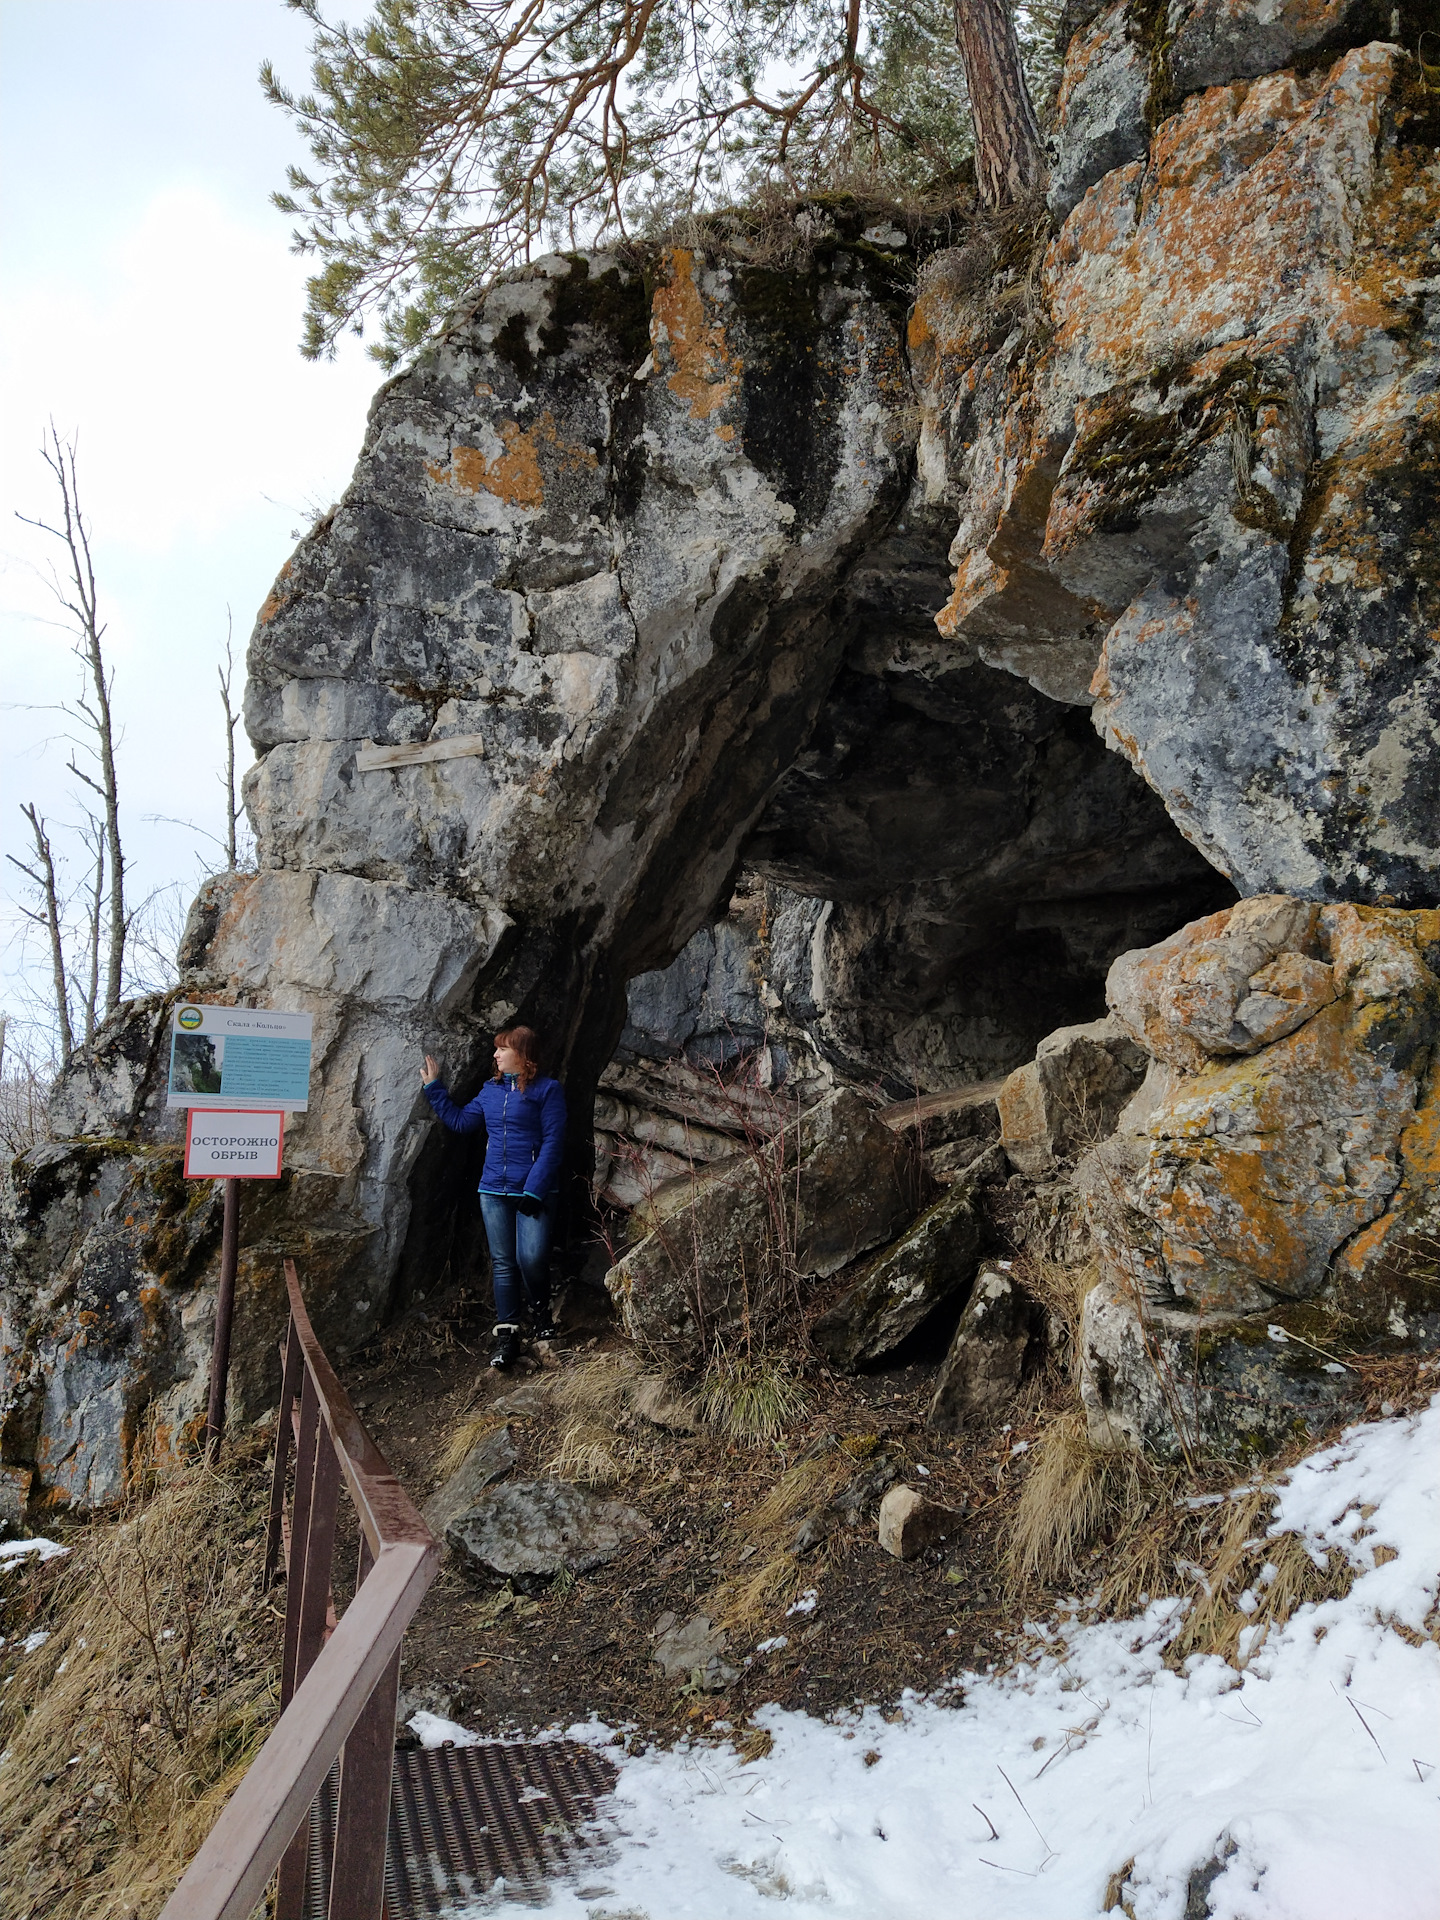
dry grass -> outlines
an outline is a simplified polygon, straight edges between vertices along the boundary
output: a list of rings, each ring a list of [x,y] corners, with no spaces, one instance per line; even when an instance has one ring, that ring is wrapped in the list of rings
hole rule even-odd
[[[10,1920],[152,1920],[269,1730],[278,1704],[279,1607],[259,1592],[263,1547],[263,1443],[252,1442],[217,1472],[198,1464],[174,1467],[118,1521],[98,1522],[76,1535],[70,1557],[51,1570],[37,1623],[51,1633],[46,1645],[21,1659],[2,1697],[0,1736],[7,1750],[0,1776],[0,1879]]]
[[[1332,1548],[1323,1567],[1317,1566],[1301,1538],[1293,1532],[1267,1537],[1274,1501],[1274,1488],[1262,1486],[1225,1502],[1203,1570],[1200,1590],[1167,1657],[1170,1665],[1179,1664],[1190,1652],[1215,1653],[1239,1668],[1260,1649],[1271,1628],[1281,1625],[1305,1602],[1345,1596],[1358,1573],[1345,1555]],[[1240,1635],[1249,1630],[1243,1658],[1240,1652]],[[1243,1594],[1249,1603],[1243,1609],[1238,1603]]]
[[[708,1363],[697,1394],[698,1413],[706,1426],[724,1438],[741,1444],[762,1445],[780,1440],[789,1430],[807,1418],[810,1410],[809,1398],[785,1362],[762,1354],[753,1357],[717,1349]]]
[[[590,1485],[614,1484],[632,1479],[656,1465],[652,1448],[635,1434],[634,1394],[645,1377],[633,1350],[620,1348],[600,1352],[563,1371],[552,1388],[552,1402],[565,1418],[557,1448],[544,1465],[545,1473]]]
[[[828,1501],[854,1471],[854,1459],[842,1449],[800,1461],[783,1473],[755,1508],[742,1517],[740,1524],[744,1532],[757,1544],[785,1533],[805,1514]]]
[[[1015,1592],[1033,1583],[1082,1583],[1095,1577],[1092,1553],[1099,1534],[1151,1514],[1158,1500],[1160,1472],[1132,1454],[1099,1452],[1086,1439],[1084,1412],[1071,1408],[1054,1420],[1034,1446],[1013,1520],[1006,1552],[1006,1571]]]
[[[1272,1626],[1283,1624],[1301,1603],[1346,1594],[1356,1573],[1344,1555],[1332,1550],[1324,1567],[1315,1564],[1299,1535],[1267,1536],[1276,1494],[1276,1478],[1267,1474],[1241,1491],[1199,1486],[1183,1469],[1158,1466],[1135,1455],[1097,1451],[1087,1441],[1082,1412],[1071,1408],[1056,1418],[1036,1444],[1010,1529],[1004,1564],[1013,1598],[1038,1585],[1087,1592],[1087,1606],[1098,1616],[1123,1618],[1162,1593],[1193,1595],[1183,1626],[1166,1652],[1167,1665],[1177,1666],[1191,1653],[1217,1654],[1238,1667],[1254,1655]]]
[[[748,1635],[768,1621],[776,1612],[793,1602],[813,1576],[793,1553],[783,1552],[771,1556],[750,1573],[720,1590],[715,1597],[716,1619],[729,1631]]]
[[[593,1423],[613,1429],[630,1407],[633,1390],[640,1372],[639,1361],[633,1350],[626,1346],[599,1352],[568,1367],[558,1377],[552,1391],[552,1401],[562,1413],[587,1419]]]
[[[1078,1267],[1066,1266],[1048,1258],[1023,1255],[1015,1261],[1015,1276],[1023,1286],[1064,1328],[1066,1339],[1066,1359],[1071,1378],[1078,1376],[1081,1318],[1085,1299],[1099,1280],[1098,1264],[1092,1261]]]
[[[650,1450],[642,1444],[603,1425],[581,1418],[568,1423],[563,1430],[557,1448],[544,1464],[543,1473],[557,1478],[595,1486],[629,1481],[654,1465]]]
[[[438,1484],[442,1484],[458,1471],[475,1447],[490,1434],[506,1424],[504,1417],[482,1411],[462,1421],[450,1433],[434,1465]]]

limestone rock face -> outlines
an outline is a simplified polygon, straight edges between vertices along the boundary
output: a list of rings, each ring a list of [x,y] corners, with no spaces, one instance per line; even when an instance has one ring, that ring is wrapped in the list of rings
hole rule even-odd
[[[1371,16],[1345,6],[1203,4],[1170,8],[1171,68],[1179,88],[1205,85],[1158,118],[1145,150],[1094,180],[1046,249],[1040,276],[1050,333],[1005,318],[984,275],[974,296],[937,272],[922,290],[910,331],[926,409],[919,463],[934,489],[961,502],[953,591],[939,628],[1060,699],[1089,705],[1106,742],[1141,771],[1187,836],[1245,894],[1275,891],[1317,900],[1428,902],[1436,893],[1439,669],[1428,638],[1440,617],[1434,560],[1437,305],[1428,250],[1440,201],[1433,140],[1401,49],[1380,41],[1344,46]],[[1134,64],[1113,15],[1073,42],[1066,83],[1078,116],[1089,70],[1133,78],[1100,86],[1111,123],[1133,128]],[[1307,71],[1244,76],[1336,33],[1341,46]]]
[[[992,1232],[976,1186],[958,1182],[858,1279],[811,1328],[813,1342],[836,1365],[851,1369],[875,1363],[893,1352],[940,1306],[969,1287]]]
[[[1390,29],[1390,15],[1371,0],[1285,0],[1258,6],[1242,0],[1171,0],[1167,23],[1169,39],[1167,61],[1170,86],[1184,94],[1239,79],[1249,79],[1280,69],[1313,49],[1351,39],[1383,38]]]
[[[1440,893],[1440,712],[1435,227],[1440,208],[1433,101],[1372,0],[1173,0],[1168,10],[1082,5],[1066,63],[1056,177],[1058,231],[955,224],[964,243],[916,263],[938,231],[911,221],[877,249],[854,208],[805,209],[780,266],[740,223],[695,247],[544,259],[484,289],[376,400],[352,485],[284,567],[254,629],[246,697],[260,871],[206,883],[181,948],[184,992],[311,1012],[317,1041],[312,1108],[287,1129],[286,1179],[245,1203],[236,1418],[273,1406],[283,1255],[295,1254],[320,1333],[340,1358],[417,1294],[484,1275],[471,1208],[478,1144],[443,1135],[418,1091],[418,1054],[439,1053],[458,1097],[476,1090],[495,1028],[521,1019],[545,1032],[571,1099],[570,1173],[581,1202],[594,1151],[591,1100],[636,1007],[625,1071],[659,1087],[737,1042],[783,1089],[781,1020],[807,1035],[806,1076],[914,1095],[1010,1074],[1054,1027],[1094,1021],[1110,963],[1246,896],[1421,910]],[[1342,1280],[1369,1301],[1402,1284],[1407,1325],[1424,1318],[1416,1263],[1433,1220],[1426,1068],[1429,962],[1418,934],[1272,929],[1208,931],[1137,970],[1115,1007],[1157,1063],[1106,1187],[1130,1222],[1110,1242],[1172,1306]],[[0,1459],[56,1503],[111,1499],[144,1430],[178,1434],[200,1413],[216,1259],[212,1215],[174,1192],[175,1123],[157,1103],[167,1007],[128,1006],[58,1087],[53,1126],[66,1143],[6,1175]],[[905,1211],[818,1179],[802,1239],[811,1272],[895,1237]],[[643,1162],[631,1199],[681,1165],[722,1166],[665,1143],[663,1099],[630,1116],[631,1089],[607,1085]],[[717,924],[741,867],[767,890],[754,980]],[[704,927],[704,995],[724,1013],[667,1050],[691,1003],[656,982]],[[739,1182],[715,1203],[725,1261],[765,1224]],[[658,1264],[636,1298],[673,1294],[654,1324],[697,1332]],[[1399,39],[1413,47],[1419,11],[1402,0]]]
[[[1149,137],[1146,115],[1151,79],[1149,53],[1133,21],[1127,0],[1117,0],[1073,40],[1068,50],[1057,107],[1057,132],[1048,201],[1051,212],[1062,221],[1091,186],[1115,168],[1144,159]]]
[[[632,1339],[694,1358],[705,1355],[715,1336],[773,1311],[786,1275],[822,1277],[895,1236],[912,1216],[923,1193],[923,1174],[913,1148],[893,1134],[854,1092],[840,1088],[777,1135],[772,1143],[661,1190],[639,1213],[647,1234],[606,1275],[606,1284]]]
[[[1051,1176],[1113,1130],[1118,1115],[1138,1088],[1147,1064],[1146,1054],[1119,1020],[1111,1019],[1060,1029],[1041,1042],[1034,1060],[1008,1076],[998,1096],[1002,1141],[1007,1157],[1020,1172],[1037,1179]]]

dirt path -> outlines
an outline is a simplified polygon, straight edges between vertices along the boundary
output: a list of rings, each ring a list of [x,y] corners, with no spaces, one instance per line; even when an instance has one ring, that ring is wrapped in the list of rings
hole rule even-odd
[[[962,1668],[987,1665],[1012,1625],[996,1570],[998,1521],[1014,1482],[1007,1468],[1034,1428],[1034,1411],[1014,1413],[1010,1430],[952,1440],[929,1434],[922,1423],[935,1372],[934,1363],[856,1379],[820,1374],[811,1383],[811,1418],[778,1446],[754,1447],[648,1428],[634,1438],[640,1458],[633,1476],[604,1490],[638,1508],[652,1524],[653,1536],[595,1573],[529,1597],[475,1584],[450,1554],[407,1638],[402,1683],[412,1701],[485,1731],[525,1730],[599,1715],[614,1726],[663,1737],[711,1725],[739,1728],[766,1701],[821,1712],[855,1701],[890,1704],[907,1688],[931,1693]],[[563,1351],[560,1368],[496,1376],[483,1364],[484,1325],[461,1318],[448,1324],[412,1325],[391,1339],[388,1351],[344,1370],[352,1395],[375,1439],[411,1491],[423,1501],[436,1486],[445,1442],[462,1421],[504,1417],[518,1454],[517,1478],[546,1472],[559,1446],[565,1416],[553,1400],[562,1372],[624,1347],[612,1334],[579,1340]],[[783,1563],[803,1510],[756,1534],[755,1510],[807,1456],[824,1486],[888,1460],[898,1478],[968,1512],[959,1536],[905,1564],[880,1550],[872,1508],[791,1564]],[[740,1675],[723,1693],[699,1693],[667,1681],[651,1658],[652,1630],[661,1617],[733,1612],[741,1583],[781,1561],[775,1594],[731,1628],[727,1658]],[[816,1595],[813,1610],[788,1614],[796,1592]],[[784,1637],[786,1644],[759,1655],[756,1645]]]

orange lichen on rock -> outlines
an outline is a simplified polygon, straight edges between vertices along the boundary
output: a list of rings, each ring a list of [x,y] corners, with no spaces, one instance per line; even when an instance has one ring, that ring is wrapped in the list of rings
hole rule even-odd
[[[706,420],[727,404],[737,387],[743,364],[728,348],[723,325],[708,322],[695,276],[695,255],[687,248],[670,249],[670,280],[656,290],[652,307],[651,340],[658,357],[667,357],[673,368],[665,382],[674,394],[689,405],[692,419]]]
[[[1205,1310],[1252,1311],[1280,1298],[1313,1295],[1325,1284],[1333,1258],[1353,1272],[1372,1262],[1392,1234],[1440,1199],[1440,1094],[1425,1084],[1433,1038],[1440,1030],[1440,984],[1425,958],[1436,949],[1440,915],[1262,896],[1188,926],[1157,947],[1121,957],[1110,974],[1109,997],[1118,1016],[1168,1072],[1123,1116],[1116,1139],[1095,1150],[1087,1177],[1097,1239],[1113,1265]],[[1122,1192],[1125,1204],[1102,1204]]]
[[[292,560],[287,560],[281,567],[273,585],[258,613],[258,623],[266,626],[288,602],[291,596],[282,591],[282,584],[291,573],[293,565]]]
[[[433,482],[467,493],[488,492],[507,504],[537,510],[545,505],[545,480],[540,455],[552,474],[597,467],[598,461],[593,449],[561,439],[551,412],[546,410],[532,428],[524,431],[514,420],[502,420],[495,426],[504,451],[491,458],[478,448],[460,444],[453,445],[449,465],[427,464],[426,473]]]
[[[1324,268],[1343,268],[1373,175],[1380,119],[1393,79],[1398,50],[1377,43],[1345,53],[1327,74],[1299,77],[1289,72],[1209,90],[1190,99],[1157,130],[1147,167],[1136,163],[1105,176],[1073,212],[1046,259],[1046,282],[1056,322],[1056,351],[1082,353],[1092,370],[1152,364],[1236,331],[1257,332],[1293,315],[1294,303],[1277,284],[1277,262],[1291,259],[1308,267],[1293,298],[1308,309],[1326,292]]]
[[[496,429],[503,444],[503,453],[491,459],[478,448],[459,444],[452,447],[449,465],[428,464],[426,470],[431,481],[471,495],[484,490],[510,505],[535,509],[544,505],[544,487],[533,432],[524,432],[515,421],[501,420]]]

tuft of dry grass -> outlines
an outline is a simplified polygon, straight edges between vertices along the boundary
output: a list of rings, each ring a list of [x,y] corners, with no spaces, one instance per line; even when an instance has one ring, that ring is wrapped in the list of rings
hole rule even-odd
[[[1217,1654],[1238,1667],[1252,1658],[1268,1633],[1307,1601],[1344,1596],[1357,1576],[1351,1563],[1335,1549],[1319,1567],[1297,1534],[1267,1535],[1278,1487],[1272,1474],[1239,1489],[1201,1488],[1183,1469],[1158,1466],[1134,1454],[1099,1451],[1089,1444],[1081,1411],[1072,1407],[1055,1419],[1035,1445],[1005,1549],[1005,1569],[1013,1598],[1035,1585],[1089,1589],[1088,1603],[1097,1615],[1122,1618],[1161,1594],[1178,1592],[1191,1597],[1183,1625],[1165,1653],[1167,1664],[1177,1666],[1191,1653]]]
[[[1049,1584],[1084,1581],[1095,1576],[1087,1559],[1101,1531],[1150,1513],[1155,1503],[1150,1482],[1160,1475],[1136,1455],[1098,1451],[1088,1442],[1083,1411],[1072,1407],[1053,1421],[1034,1445],[1007,1543],[1005,1565],[1012,1589],[1018,1591],[1033,1582]]]
[[[758,1445],[776,1442],[810,1414],[809,1398],[784,1361],[760,1355],[754,1357],[717,1350],[709,1360],[697,1394],[697,1409],[704,1424],[726,1439],[744,1444]]]
[[[757,1542],[787,1532],[801,1516],[829,1500],[854,1470],[853,1456],[838,1450],[802,1460],[784,1472],[754,1509],[742,1517],[740,1524],[746,1534]]]
[[[436,1460],[435,1469],[438,1484],[442,1484],[460,1469],[476,1445],[506,1423],[503,1417],[489,1412],[480,1412],[462,1421],[452,1430]]]
[[[649,1450],[634,1440],[612,1429],[582,1417],[566,1423],[555,1451],[545,1463],[543,1470],[547,1475],[591,1485],[613,1484],[627,1480],[648,1469],[652,1463]]]
[[[96,1521],[73,1536],[71,1554],[48,1584],[39,1622],[50,1639],[20,1661],[0,1700],[0,1879],[10,1920],[152,1920],[265,1738],[277,1711],[282,1615],[261,1591],[264,1514],[263,1442],[251,1441],[217,1470],[196,1462],[173,1466],[117,1520]]]
[[[600,1352],[570,1367],[556,1378],[551,1400],[566,1418],[557,1447],[545,1465],[546,1473],[592,1485],[609,1484],[628,1480],[654,1466],[653,1450],[635,1434],[634,1398],[648,1376],[643,1373],[634,1350],[622,1348]]]
[[[1099,1280],[1098,1264],[1092,1261],[1078,1267],[1069,1267],[1048,1258],[1023,1255],[1015,1262],[1016,1277],[1024,1287],[1065,1329],[1067,1350],[1066,1358],[1071,1377],[1078,1377],[1081,1318],[1085,1299]]]
[[[640,1363],[633,1349],[623,1347],[600,1351],[566,1368],[558,1377],[552,1390],[552,1401],[564,1414],[583,1417],[595,1424],[613,1428],[629,1409],[633,1390],[640,1372]]]
[[[796,1555],[784,1551],[767,1559],[753,1572],[723,1588],[716,1597],[718,1623],[734,1632],[749,1633],[759,1628],[780,1608],[787,1606],[799,1595],[807,1580],[807,1574]]]

